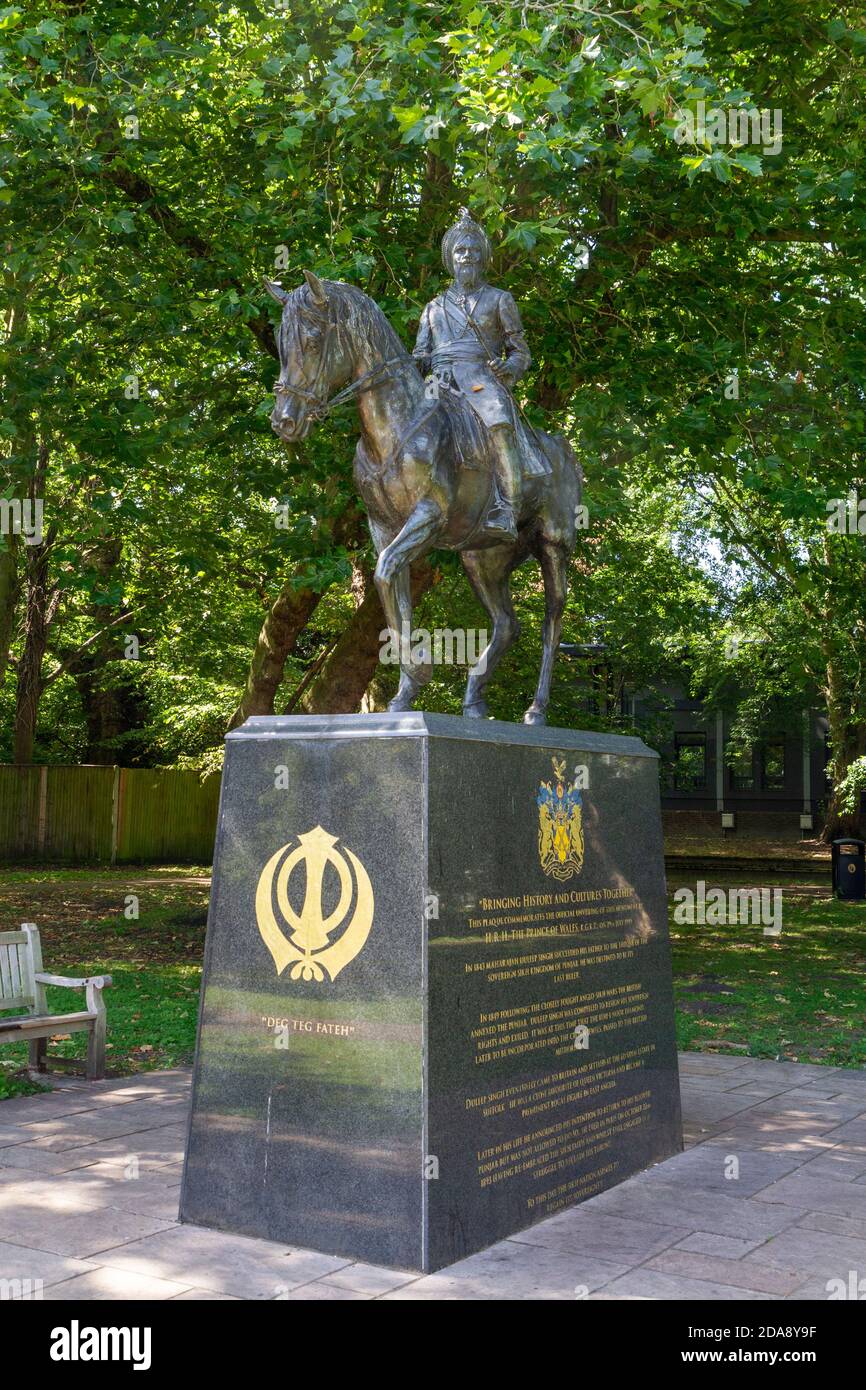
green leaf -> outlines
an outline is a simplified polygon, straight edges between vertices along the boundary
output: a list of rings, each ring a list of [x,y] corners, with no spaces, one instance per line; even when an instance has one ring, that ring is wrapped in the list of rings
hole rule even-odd
[[[760,157],[754,154],[742,153],[738,153],[732,160],[733,165],[755,176],[761,176],[763,172],[762,162]]]
[[[538,75],[530,85],[528,89],[531,93],[539,95],[547,95],[558,90],[558,84],[543,75]]]

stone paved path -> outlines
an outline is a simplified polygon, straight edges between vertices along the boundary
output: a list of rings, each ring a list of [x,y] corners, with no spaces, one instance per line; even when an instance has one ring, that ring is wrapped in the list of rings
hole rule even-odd
[[[687,1151],[616,1187],[434,1275],[418,1276],[254,1239],[230,1236],[176,1223],[190,1073],[177,1071],[93,1084],[62,1078],[53,1093],[0,1103],[0,1280],[42,1280],[44,1299],[552,1299],[827,1300],[827,1281],[866,1278],[866,1072],[727,1056],[686,1054],[680,1057]]]

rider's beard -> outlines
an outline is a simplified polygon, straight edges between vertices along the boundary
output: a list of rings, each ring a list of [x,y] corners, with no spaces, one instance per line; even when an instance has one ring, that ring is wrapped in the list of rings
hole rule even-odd
[[[481,280],[481,269],[477,264],[455,265],[454,281],[461,291],[472,291],[479,287]]]

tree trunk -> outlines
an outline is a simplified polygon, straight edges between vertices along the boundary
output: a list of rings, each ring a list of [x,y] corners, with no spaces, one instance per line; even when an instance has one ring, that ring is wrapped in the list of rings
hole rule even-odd
[[[88,731],[88,742],[83,762],[108,766],[121,761],[117,745],[117,738],[142,725],[140,701],[127,684],[117,681],[108,664],[122,660],[124,653],[124,635],[114,625],[116,615],[110,606],[95,603],[88,606],[88,613],[99,633],[98,639],[68,666],[69,673],[74,677],[81,701]],[[88,559],[107,588],[122,558],[122,542],[116,538],[106,538]]]
[[[26,575],[26,600],[23,650],[17,666],[17,686],[14,743],[14,762],[26,764],[32,763],[36,726],[40,701],[43,690],[42,666],[46,650],[49,627],[48,616],[47,554],[45,544],[30,548],[27,556]]]
[[[287,583],[266,616],[254,649],[244,693],[228,724],[228,730],[236,728],[252,715],[274,714],[276,693],[283,679],[286,662],[322,596],[322,591]],[[335,546],[361,544],[364,528],[364,518],[356,506],[352,503],[338,519],[334,527],[333,539]]]
[[[831,658],[827,663],[827,674],[824,692],[827,706],[831,751],[830,771],[833,782],[822,839],[828,843],[841,836],[859,836],[861,820],[859,807],[852,812],[845,812],[840,806],[837,788],[854,762],[866,754],[866,713],[856,711],[856,702],[851,699],[837,661]]]
[[[48,573],[49,555],[54,533],[51,528],[39,545],[25,546],[25,584],[26,588],[23,649],[17,665],[17,683],[13,757],[16,763],[31,764],[32,760],[39,705],[44,688],[43,665],[52,617],[50,610],[54,605],[54,595],[49,593]],[[37,460],[29,491],[31,499],[43,498],[48,461],[48,448],[43,442],[37,448]]]
[[[11,533],[3,538],[0,553],[0,688],[3,684],[8,669],[20,591],[19,554],[21,543],[18,537]],[[2,334],[10,355],[14,357],[27,333],[28,317],[26,305],[20,298],[16,299],[16,285],[13,277],[7,274],[4,287],[9,306],[4,315]],[[16,451],[14,447],[4,459],[4,475],[0,481],[3,490],[11,489],[12,495],[21,498],[28,482],[14,462]],[[25,456],[30,456],[35,449],[30,418],[26,414],[18,420],[21,447]],[[8,402],[5,408],[11,411],[14,407],[10,398],[8,377],[3,377],[0,381],[0,398]]]
[[[376,713],[386,711],[390,700],[396,692],[397,686],[396,680],[392,683],[387,678],[383,667],[379,665],[373,675],[362,700],[360,708],[362,713]]]
[[[16,611],[20,588],[19,583],[17,556],[17,537],[10,535],[5,537],[3,547],[0,551],[0,688],[3,684],[9,664],[10,649],[14,632]]]
[[[282,590],[266,616],[254,649],[244,693],[229,722],[229,730],[239,726],[250,716],[273,714],[275,696],[283,678],[286,661],[322,596],[320,592],[307,588],[297,588],[288,583]]]

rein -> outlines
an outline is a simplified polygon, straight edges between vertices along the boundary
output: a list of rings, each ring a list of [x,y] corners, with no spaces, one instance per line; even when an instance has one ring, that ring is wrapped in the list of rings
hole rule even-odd
[[[312,390],[277,381],[274,387],[275,395],[291,395],[311,403],[310,418],[318,421],[326,417],[332,410],[355,396],[384,383],[392,378],[391,368],[400,364],[403,359],[395,357],[384,360],[327,399],[319,389],[331,343],[337,332],[337,324],[335,318],[329,318],[325,339],[320,356]]]

